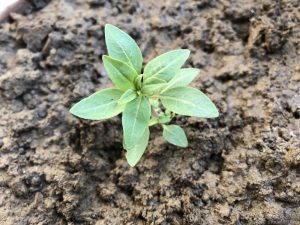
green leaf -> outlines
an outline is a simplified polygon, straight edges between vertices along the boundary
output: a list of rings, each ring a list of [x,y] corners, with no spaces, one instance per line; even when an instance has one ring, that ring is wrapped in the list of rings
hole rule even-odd
[[[134,88],[134,81],[137,76],[138,76],[135,70],[123,62],[112,58],[108,56],[104,55],[102,58],[104,65],[105,68],[108,74],[108,75],[114,84],[119,88],[124,91],[130,88]]]
[[[163,105],[169,110],[175,113],[188,116],[192,116],[208,118],[214,118],[219,116],[218,110],[214,104],[205,94],[198,90],[194,88],[188,87],[177,87],[168,90],[160,94],[160,98]]]
[[[120,104],[126,104],[131,101],[135,99],[137,96],[136,92],[131,89],[128,89],[127,91],[123,93],[123,94],[120,98],[118,102]]]
[[[159,109],[160,103],[159,104],[159,99],[155,98],[156,99],[150,98],[150,102],[151,106],[155,109]]]
[[[158,123],[159,122],[159,118],[157,117],[152,117],[149,122],[148,125],[148,126],[152,126]]]
[[[142,96],[139,96],[139,97],[130,102],[126,104],[122,117],[122,122],[124,135],[123,136],[124,140],[124,144],[127,148],[131,149],[132,148],[136,145],[143,134],[145,130],[148,126],[149,120],[150,122],[151,109],[149,101],[146,97]]]
[[[140,90],[142,86],[143,80],[143,75],[141,74],[139,75],[138,76],[135,81],[135,83],[136,89]]]
[[[139,140],[137,144],[131,149],[128,149],[127,154],[126,152],[126,157],[128,164],[132,167],[133,167],[138,163],[145,151],[147,147],[149,139],[150,131],[149,133],[149,128],[146,128],[142,136]]]
[[[107,119],[113,117],[117,115],[123,111],[124,107],[118,104],[118,101],[122,94],[122,91],[118,89],[111,88],[109,89],[104,89],[93,94],[77,103],[70,109],[70,113],[74,115],[84,119],[97,120]]]
[[[159,56],[150,61],[146,66],[144,70],[145,79],[156,78],[168,81],[176,74],[187,59],[189,57],[190,51],[186,49],[178,49],[180,50],[176,50],[170,51]]]
[[[153,77],[152,77],[148,79],[143,82],[144,85],[156,84],[165,83],[166,85],[167,82],[165,80]]]
[[[107,47],[109,55],[114,58],[124,62],[136,70],[137,73],[140,74],[143,60],[141,52],[138,46],[134,40],[126,33],[120,29],[110,24],[106,24],[108,25],[105,25],[105,40]]]
[[[174,125],[163,125],[163,136],[169,143],[182,147],[186,147],[188,146],[188,142],[184,131],[180,126]]]
[[[146,93],[147,95],[151,95],[160,93],[160,92],[166,85],[166,81],[165,83],[153,84],[144,85],[141,90],[143,92],[141,93]]]
[[[169,123],[171,121],[171,117],[169,116],[160,116],[158,120],[159,123]]]
[[[200,70],[199,69],[191,68],[182,68],[184,69],[180,69],[178,73],[169,81],[165,87],[161,92],[163,92],[169,89],[181,86],[185,86],[189,85],[198,74]]]
[[[164,88],[167,83],[166,81],[158,78],[150,78],[143,82],[143,84],[142,89],[141,89],[143,93],[145,93],[149,95],[157,94],[158,93]]]

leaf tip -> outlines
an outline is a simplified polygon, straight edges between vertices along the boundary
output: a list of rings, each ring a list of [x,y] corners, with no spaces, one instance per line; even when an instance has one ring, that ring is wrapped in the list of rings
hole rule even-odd
[[[106,24],[105,25],[104,29],[105,31],[105,32],[114,27],[114,25],[108,23]]]
[[[126,156],[127,162],[131,167],[135,167],[139,161],[140,160],[132,160],[128,154],[129,154],[127,151]]]
[[[185,142],[187,143],[185,143],[180,147],[187,148],[188,146],[188,141]]]
[[[75,104],[69,109],[69,113],[70,113],[74,116],[84,119],[88,119],[89,118],[85,118],[84,113],[83,115],[80,107],[80,102],[79,102]]]
[[[213,113],[212,114],[211,118],[215,118],[219,117],[220,113],[219,115],[219,111],[218,108],[214,105]]]
[[[188,49],[181,49],[184,51],[184,55],[187,57],[189,57],[191,51]]]
[[[107,60],[109,56],[107,55],[102,55],[102,61]]]
[[[195,74],[199,75],[198,74],[200,73],[200,69],[196,68],[193,68],[195,72]]]
[[[76,104],[74,105],[69,109],[69,113],[73,114],[71,115],[76,115],[75,108],[76,110]]]

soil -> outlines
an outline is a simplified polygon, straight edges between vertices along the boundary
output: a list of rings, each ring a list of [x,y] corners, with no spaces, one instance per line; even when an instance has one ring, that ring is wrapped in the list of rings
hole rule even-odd
[[[36,1],[32,10],[25,14],[11,14],[10,19],[0,25],[0,225],[63,225],[68,224],[125,225],[220,225],[300,225],[300,11],[299,0],[246,0],[157,1],[147,0],[110,0],[44,1]],[[186,66],[200,68],[202,72],[192,85],[207,94],[216,104],[221,114],[218,119],[199,119],[188,117],[177,117],[174,122],[183,126],[189,139],[189,147],[185,149],[175,147],[163,141],[160,127],[151,128],[151,140],[147,151],[138,165],[133,169],[127,164],[122,147],[121,116],[105,121],[85,121],[74,117],[67,111],[73,104],[97,90],[111,85],[101,62],[101,55],[106,53],[103,30],[105,23],[111,23],[125,30],[139,43],[146,62],[157,55],[176,48],[187,48],[191,50],[191,56]]]

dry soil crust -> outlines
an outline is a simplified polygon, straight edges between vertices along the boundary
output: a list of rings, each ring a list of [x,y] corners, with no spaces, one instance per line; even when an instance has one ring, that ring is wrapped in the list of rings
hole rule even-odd
[[[72,1],[63,0],[51,2],[42,9],[23,16],[14,14],[9,21],[0,26],[0,225],[58,224],[137,225],[147,224],[156,225],[216,225],[220,224],[239,225],[300,225],[300,94],[300,9],[298,0],[230,1],[226,0],[176,1],[130,0],[126,1],[82,0]],[[97,90],[111,85],[99,58],[106,53],[103,29],[105,23],[113,23],[132,35],[140,45],[146,62],[158,54],[177,48],[189,48],[192,52],[186,67],[197,67],[203,71],[193,85],[203,91],[216,103],[222,115],[217,119],[207,120],[184,117],[176,117],[176,122],[185,128],[190,143],[187,149],[176,148],[164,142],[159,127],[153,127],[149,149],[137,167],[131,169],[124,159],[120,116],[106,122],[91,122],[78,119],[67,113],[70,106],[79,100]],[[40,8],[48,1],[34,1]]]

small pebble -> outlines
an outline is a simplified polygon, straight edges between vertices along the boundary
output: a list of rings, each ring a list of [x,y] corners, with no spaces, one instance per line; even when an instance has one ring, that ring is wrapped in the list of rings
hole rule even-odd
[[[41,118],[45,118],[47,115],[47,108],[43,107],[39,107],[37,110],[37,115]]]

